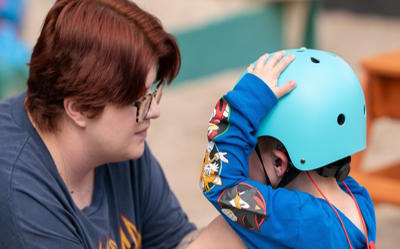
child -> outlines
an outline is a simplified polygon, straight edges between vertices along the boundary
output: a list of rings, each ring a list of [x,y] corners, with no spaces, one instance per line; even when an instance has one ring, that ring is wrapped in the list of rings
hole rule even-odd
[[[366,148],[366,117],[364,96],[356,75],[345,61],[333,54],[322,51],[305,49],[290,50],[278,52],[271,56],[267,54],[260,57],[255,65],[251,64],[244,75],[233,90],[220,99],[216,106],[208,128],[208,145],[201,175],[201,187],[204,194],[223,215],[228,222],[249,248],[375,248],[376,228],[373,204],[366,189],[359,186],[355,180],[348,176],[350,168],[350,156]]]

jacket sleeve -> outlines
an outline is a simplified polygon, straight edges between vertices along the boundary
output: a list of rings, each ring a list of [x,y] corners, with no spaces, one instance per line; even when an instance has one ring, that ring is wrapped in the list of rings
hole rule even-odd
[[[296,191],[291,191],[281,188],[275,190],[266,185],[249,179],[248,158],[253,151],[257,142],[257,132],[260,121],[277,104],[277,99],[273,92],[263,81],[253,74],[245,74],[232,91],[219,100],[214,109],[208,128],[208,145],[203,163],[200,182],[201,188],[205,196],[221,213],[249,248],[269,245],[276,249],[283,245],[294,247],[297,234],[297,220],[292,212],[297,212],[296,205],[298,201]],[[284,212],[282,208],[286,208]]]

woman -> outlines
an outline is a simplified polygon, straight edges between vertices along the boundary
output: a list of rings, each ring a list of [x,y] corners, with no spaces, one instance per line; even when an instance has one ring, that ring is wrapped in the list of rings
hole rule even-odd
[[[164,85],[172,81],[180,68],[180,55],[175,39],[164,30],[157,19],[128,0],[59,0],[53,5],[47,16],[32,55],[27,89],[26,93],[4,101],[0,103],[0,184],[2,190],[0,197],[0,215],[2,223],[0,244],[2,248],[174,248],[185,238],[192,236],[196,226],[190,223],[171,190],[157,161],[153,156],[145,141],[150,122],[161,114],[158,107]],[[226,224],[215,221],[216,227],[226,228]],[[217,233],[224,230],[216,229]]]

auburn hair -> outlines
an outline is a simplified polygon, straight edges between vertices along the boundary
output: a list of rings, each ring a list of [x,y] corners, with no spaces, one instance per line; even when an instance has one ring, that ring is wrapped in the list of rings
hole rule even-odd
[[[175,38],[164,30],[158,19],[140,8],[133,2],[126,0],[58,0],[50,10],[46,18],[41,32],[31,57],[27,91],[25,106],[36,126],[42,131],[54,131],[57,127],[57,122],[64,111],[63,103],[65,98],[70,97],[76,101],[78,110],[83,112],[92,119],[102,112],[107,103],[123,106],[130,104],[146,92],[145,80],[152,66],[157,66],[157,74],[156,81],[166,81],[170,83],[176,76],[180,68],[181,60],[180,53]]]

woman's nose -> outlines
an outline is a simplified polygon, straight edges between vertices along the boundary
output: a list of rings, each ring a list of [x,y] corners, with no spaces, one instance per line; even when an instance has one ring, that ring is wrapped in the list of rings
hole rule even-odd
[[[159,105],[155,99],[154,97],[153,97],[151,105],[146,117],[146,119],[155,119],[159,117],[160,115],[160,110]]]

